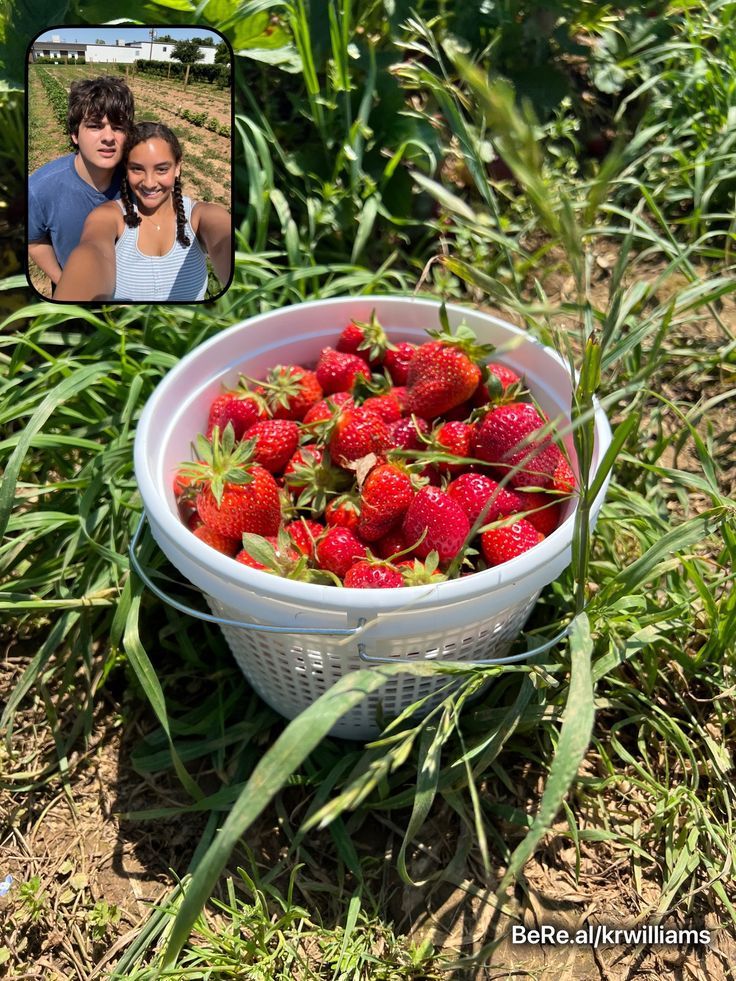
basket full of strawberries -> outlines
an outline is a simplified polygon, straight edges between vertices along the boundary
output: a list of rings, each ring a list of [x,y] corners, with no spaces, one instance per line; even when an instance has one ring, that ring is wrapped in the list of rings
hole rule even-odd
[[[367,658],[475,661],[504,657],[541,591],[569,562],[578,484],[570,427],[571,379],[562,359],[518,329],[485,313],[417,298],[359,297],[305,303],[253,318],[222,332],[187,356],[161,383],[146,408],[136,435],[136,473],[154,538],[178,569],[204,592],[244,673],[265,701],[292,718],[344,674]],[[422,697],[426,708],[447,689],[448,677],[406,674],[398,675],[340,722],[334,733],[361,739],[375,735],[378,701],[385,716],[395,716]],[[611,437],[604,413],[598,410],[594,466]],[[593,506],[593,520],[601,504],[605,487]]]

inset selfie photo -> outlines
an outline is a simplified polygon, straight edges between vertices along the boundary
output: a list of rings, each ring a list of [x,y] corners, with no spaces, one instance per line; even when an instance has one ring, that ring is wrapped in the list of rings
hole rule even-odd
[[[50,28],[35,39],[28,48],[27,158],[28,162],[27,273],[29,284],[44,298],[60,302],[185,303],[214,299],[225,291],[232,276],[232,50],[219,33],[196,27],[115,26]]]

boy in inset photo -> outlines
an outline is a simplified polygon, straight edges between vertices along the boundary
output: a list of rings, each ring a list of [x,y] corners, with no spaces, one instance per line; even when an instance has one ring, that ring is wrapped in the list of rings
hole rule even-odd
[[[69,93],[67,128],[75,151],[41,166],[30,175],[28,186],[28,256],[51,280],[53,289],[59,281],[64,266],[70,254],[79,243],[86,217],[99,205],[119,198],[122,173],[120,164],[127,135],[131,132],[134,120],[134,101],[132,92],[120,77],[104,76],[73,82]]]

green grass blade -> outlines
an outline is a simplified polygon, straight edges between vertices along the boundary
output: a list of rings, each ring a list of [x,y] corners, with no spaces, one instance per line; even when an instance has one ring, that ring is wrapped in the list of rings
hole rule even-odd
[[[426,726],[421,733],[418,750],[417,779],[412,812],[402,841],[397,859],[397,870],[405,883],[418,887],[421,883],[413,881],[406,868],[406,851],[427,818],[435,798],[439,779],[441,751],[443,746],[453,731],[453,716],[452,705],[448,704],[437,724]]]
[[[182,784],[189,794],[195,799],[203,798],[204,794],[189,774],[179,756],[173,744],[163,690],[152,664],[140,640],[138,629],[140,606],[140,592],[132,597],[123,639],[123,645],[130,662],[161,726],[165,731],[171,753],[173,765]]]
[[[33,439],[59,405],[92,385],[100,378],[115,370],[115,366],[107,361],[77,369],[48,393],[26,425],[19,441],[7,465],[0,488],[0,538],[5,534],[13,503],[18,474]]]
[[[355,263],[362,252],[372,233],[378,211],[380,200],[379,194],[372,194],[365,202],[361,210],[358,224],[358,228],[351,256],[351,262]]]
[[[587,615],[580,612],[573,622],[570,633],[571,675],[566,708],[557,746],[539,808],[528,834],[512,853],[507,870],[496,894],[502,895],[521,870],[550,826],[572,784],[589,745],[594,719],[593,687],[591,673],[592,640]]]
[[[617,594],[625,595],[633,593],[637,586],[657,575],[658,564],[678,551],[701,541],[717,530],[724,516],[724,508],[713,508],[684,522],[663,536],[640,557],[606,584],[596,599],[600,603],[611,603]]]

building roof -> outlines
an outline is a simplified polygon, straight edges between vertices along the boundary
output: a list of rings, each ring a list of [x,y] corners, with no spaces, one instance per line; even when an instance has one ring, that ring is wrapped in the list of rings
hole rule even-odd
[[[56,42],[36,41],[33,45],[33,49],[45,49],[43,50],[62,49],[67,50],[71,48],[85,49],[89,44],[86,42]]]

